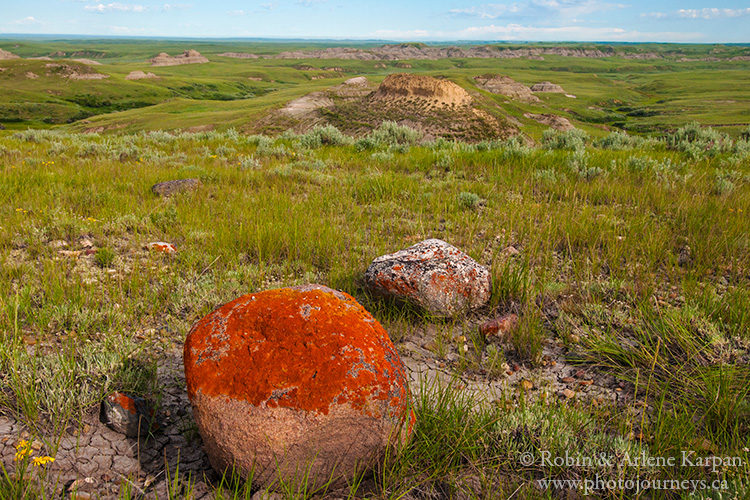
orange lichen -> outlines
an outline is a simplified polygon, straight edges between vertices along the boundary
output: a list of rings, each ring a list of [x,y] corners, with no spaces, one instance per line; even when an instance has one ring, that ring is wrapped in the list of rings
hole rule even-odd
[[[176,248],[172,244],[164,242],[153,242],[148,244],[148,248],[155,251],[162,252],[168,254],[172,254],[176,253]]]
[[[120,392],[116,392],[109,396],[110,401],[117,404],[127,411],[132,414],[136,414],[137,412],[135,404],[133,399],[124,394]]]
[[[188,394],[192,400],[199,390],[205,395],[243,400],[255,406],[286,407],[325,414],[333,404],[349,404],[367,414],[400,419],[406,418],[407,405],[406,378],[402,363],[386,332],[378,322],[349,295],[318,289],[304,290],[285,288],[243,296],[211,313],[194,326],[185,342],[184,355]]]

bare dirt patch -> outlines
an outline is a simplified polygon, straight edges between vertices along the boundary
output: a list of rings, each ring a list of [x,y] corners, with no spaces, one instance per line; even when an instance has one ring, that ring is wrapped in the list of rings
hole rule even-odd
[[[99,66],[103,64],[99,62],[91,59],[83,58],[77,58],[75,59],[70,59],[73,61],[89,65],[95,65]]]
[[[190,49],[177,56],[171,56],[168,54],[163,52],[154,57],[149,60],[152,66],[171,66],[187,64],[197,64],[208,63],[209,61],[206,57],[202,56],[199,52],[192,49]]]
[[[542,124],[547,125],[556,130],[564,131],[571,130],[575,128],[567,118],[552,114],[543,114],[525,113],[524,117],[534,120]]]
[[[130,123],[125,123],[121,124],[117,124],[113,125],[101,126],[91,127],[84,130],[84,133],[88,134],[89,133],[100,133],[113,130],[118,130],[127,127]]]
[[[133,71],[126,76],[125,79],[128,80],[154,79],[159,77],[153,73],[149,72],[147,73],[142,71],[136,70],[138,71]]]
[[[535,96],[530,88],[516,81],[509,77],[501,75],[483,75],[475,77],[475,81],[478,87],[492,93],[501,95],[527,103],[536,103],[540,102],[539,98]]]
[[[200,125],[189,127],[183,130],[186,131],[184,132],[191,133],[207,132],[215,129],[214,125],[208,124],[204,125]]]
[[[298,118],[309,115],[322,108],[331,107],[334,105],[333,100],[328,97],[322,92],[316,92],[289,102],[280,112],[293,117]]]
[[[225,57],[241,59],[258,59],[259,57],[258,55],[250,53],[225,52],[225,53],[218,54],[218,56]]]
[[[537,83],[532,86],[531,89],[532,92],[560,93],[565,93],[565,91],[562,87],[558,85],[548,81]]]
[[[47,76],[57,76],[74,80],[97,80],[109,78],[110,75],[95,72],[85,66],[68,64],[66,63],[49,63],[45,65],[48,70]]]
[[[0,60],[6,60],[17,59],[20,57],[10,52],[0,49]]]

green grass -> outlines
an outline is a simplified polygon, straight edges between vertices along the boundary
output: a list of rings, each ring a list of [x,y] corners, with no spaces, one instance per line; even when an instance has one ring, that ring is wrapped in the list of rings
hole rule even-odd
[[[421,491],[456,497],[463,490],[470,498],[545,497],[534,484],[536,480],[610,477],[613,470],[518,464],[521,452],[645,452],[653,456],[679,456],[681,449],[747,459],[750,430],[748,347],[750,327],[750,157],[744,143],[729,141],[719,150],[692,147],[704,137],[689,127],[665,141],[648,141],[633,149],[620,138],[572,141],[562,134],[549,139],[546,147],[529,148],[514,141],[473,144],[398,139],[409,131],[393,128],[370,135],[366,148],[328,129],[303,136],[288,133],[277,139],[227,132],[84,135],[39,130],[0,133],[0,411],[26,423],[36,435],[60,435],[67,426],[82,422],[106,393],[116,388],[158,398],[161,389],[155,381],[159,347],[180,345],[192,324],[219,305],[248,292],[315,281],[352,293],[381,321],[397,343],[425,327],[435,332],[431,348],[438,360],[467,345],[453,368],[457,377],[483,371],[501,379],[509,362],[542,370],[544,348],[555,342],[568,346],[569,361],[599,367],[635,388],[638,399],[654,410],[647,413],[634,404],[625,409],[511,392],[495,401],[427,381],[414,394],[417,423],[410,446],[353,487],[375,498],[398,498]],[[490,311],[517,311],[520,324],[501,345],[485,342],[470,317],[441,322],[410,308],[372,298],[363,287],[362,274],[372,259],[430,237],[446,239],[491,269],[494,279]],[[158,181],[200,177],[202,188],[167,200],[154,196],[149,188]],[[714,478],[700,469],[626,470],[630,478]],[[229,477],[219,489],[221,498],[245,498],[252,487]],[[0,495],[39,488],[38,483],[23,483],[9,472],[0,482]],[[172,258],[144,249],[150,241],[169,241],[179,252]],[[746,467],[721,472],[740,492],[748,482]],[[171,475],[171,491],[189,491],[196,478]],[[287,484],[285,497],[303,499],[312,495]],[[83,238],[93,244],[95,252],[83,253]],[[610,498],[628,498],[628,493],[611,491]],[[717,178],[733,185],[717,190]]]
[[[340,83],[346,78],[363,75],[378,84],[387,73],[402,71],[389,61],[385,69],[375,67],[378,61],[261,58],[240,60],[217,55],[226,52],[248,52],[271,56],[285,50],[305,50],[329,47],[332,43],[150,40],[54,40],[42,39],[0,40],[0,47],[24,57],[39,57],[61,52],[67,57],[86,57],[102,63],[89,69],[109,75],[108,79],[79,81],[61,77],[45,67],[50,61],[24,59],[0,61],[0,121],[6,128],[60,127],[75,131],[98,130],[126,132],[211,126],[221,130],[254,128],[258,118],[292,99]],[[527,112],[556,114],[571,119],[575,125],[595,135],[603,136],[602,126],[655,136],[693,121],[719,126],[736,136],[748,123],[748,61],[729,60],[736,55],[747,55],[747,48],[736,46],[657,44],[615,45],[612,57],[592,59],[545,55],[544,60],[514,59],[457,59],[408,61],[412,72],[448,78],[495,103],[488,108],[519,120],[523,132],[538,141],[544,127],[522,115]],[[541,104],[525,104],[479,90],[472,78],[485,73],[503,73],[526,85],[548,80],[559,84],[577,99],[558,94],[540,94]],[[212,61],[207,64],[152,68],[146,61],[159,52],[179,53],[189,48],[198,49]],[[128,81],[124,77],[133,70],[153,72],[159,79]],[[653,60],[624,59],[620,56],[639,51],[654,52],[662,58]],[[607,44],[557,44],[573,48],[582,47],[610,50]],[[345,109],[332,119],[340,127],[348,124],[349,117]],[[322,70],[327,67],[342,67],[344,74]],[[367,43],[350,43],[362,49],[373,46]],[[306,65],[316,68],[313,72],[296,69]],[[40,76],[36,80],[25,77],[28,71]],[[80,63],[66,62],[76,67],[87,68]],[[708,57],[720,58],[715,61],[699,60]],[[310,79],[318,74],[323,80]]]

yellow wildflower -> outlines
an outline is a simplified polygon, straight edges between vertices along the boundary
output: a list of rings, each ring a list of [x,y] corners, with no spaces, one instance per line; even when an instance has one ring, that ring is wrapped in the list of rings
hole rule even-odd
[[[37,457],[33,458],[32,463],[35,467],[47,465],[46,464],[54,462],[55,460],[53,457],[49,456],[40,456],[42,457]]]
[[[15,456],[14,461],[18,461],[22,460],[28,456],[31,455],[32,451],[30,443],[26,440],[21,440],[16,446],[16,452]]]

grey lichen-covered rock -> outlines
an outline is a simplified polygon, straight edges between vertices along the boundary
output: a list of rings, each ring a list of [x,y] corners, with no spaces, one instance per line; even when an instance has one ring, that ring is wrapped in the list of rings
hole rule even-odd
[[[200,180],[195,178],[186,178],[188,179],[183,179],[167,181],[155,184],[151,189],[154,194],[164,197],[168,197],[178,193],[194,190],[200,187],[202,184]]]
[[[491,293],[491,278],[489,270],[455,247],[439,239],[428,239],[401,251],[376,258],[370,265],[365,274],[366,283],[371,290],[380,295],[393,297],[419,306],[436,316],[449,317],[473,309],[481,307],[489,301]]]

